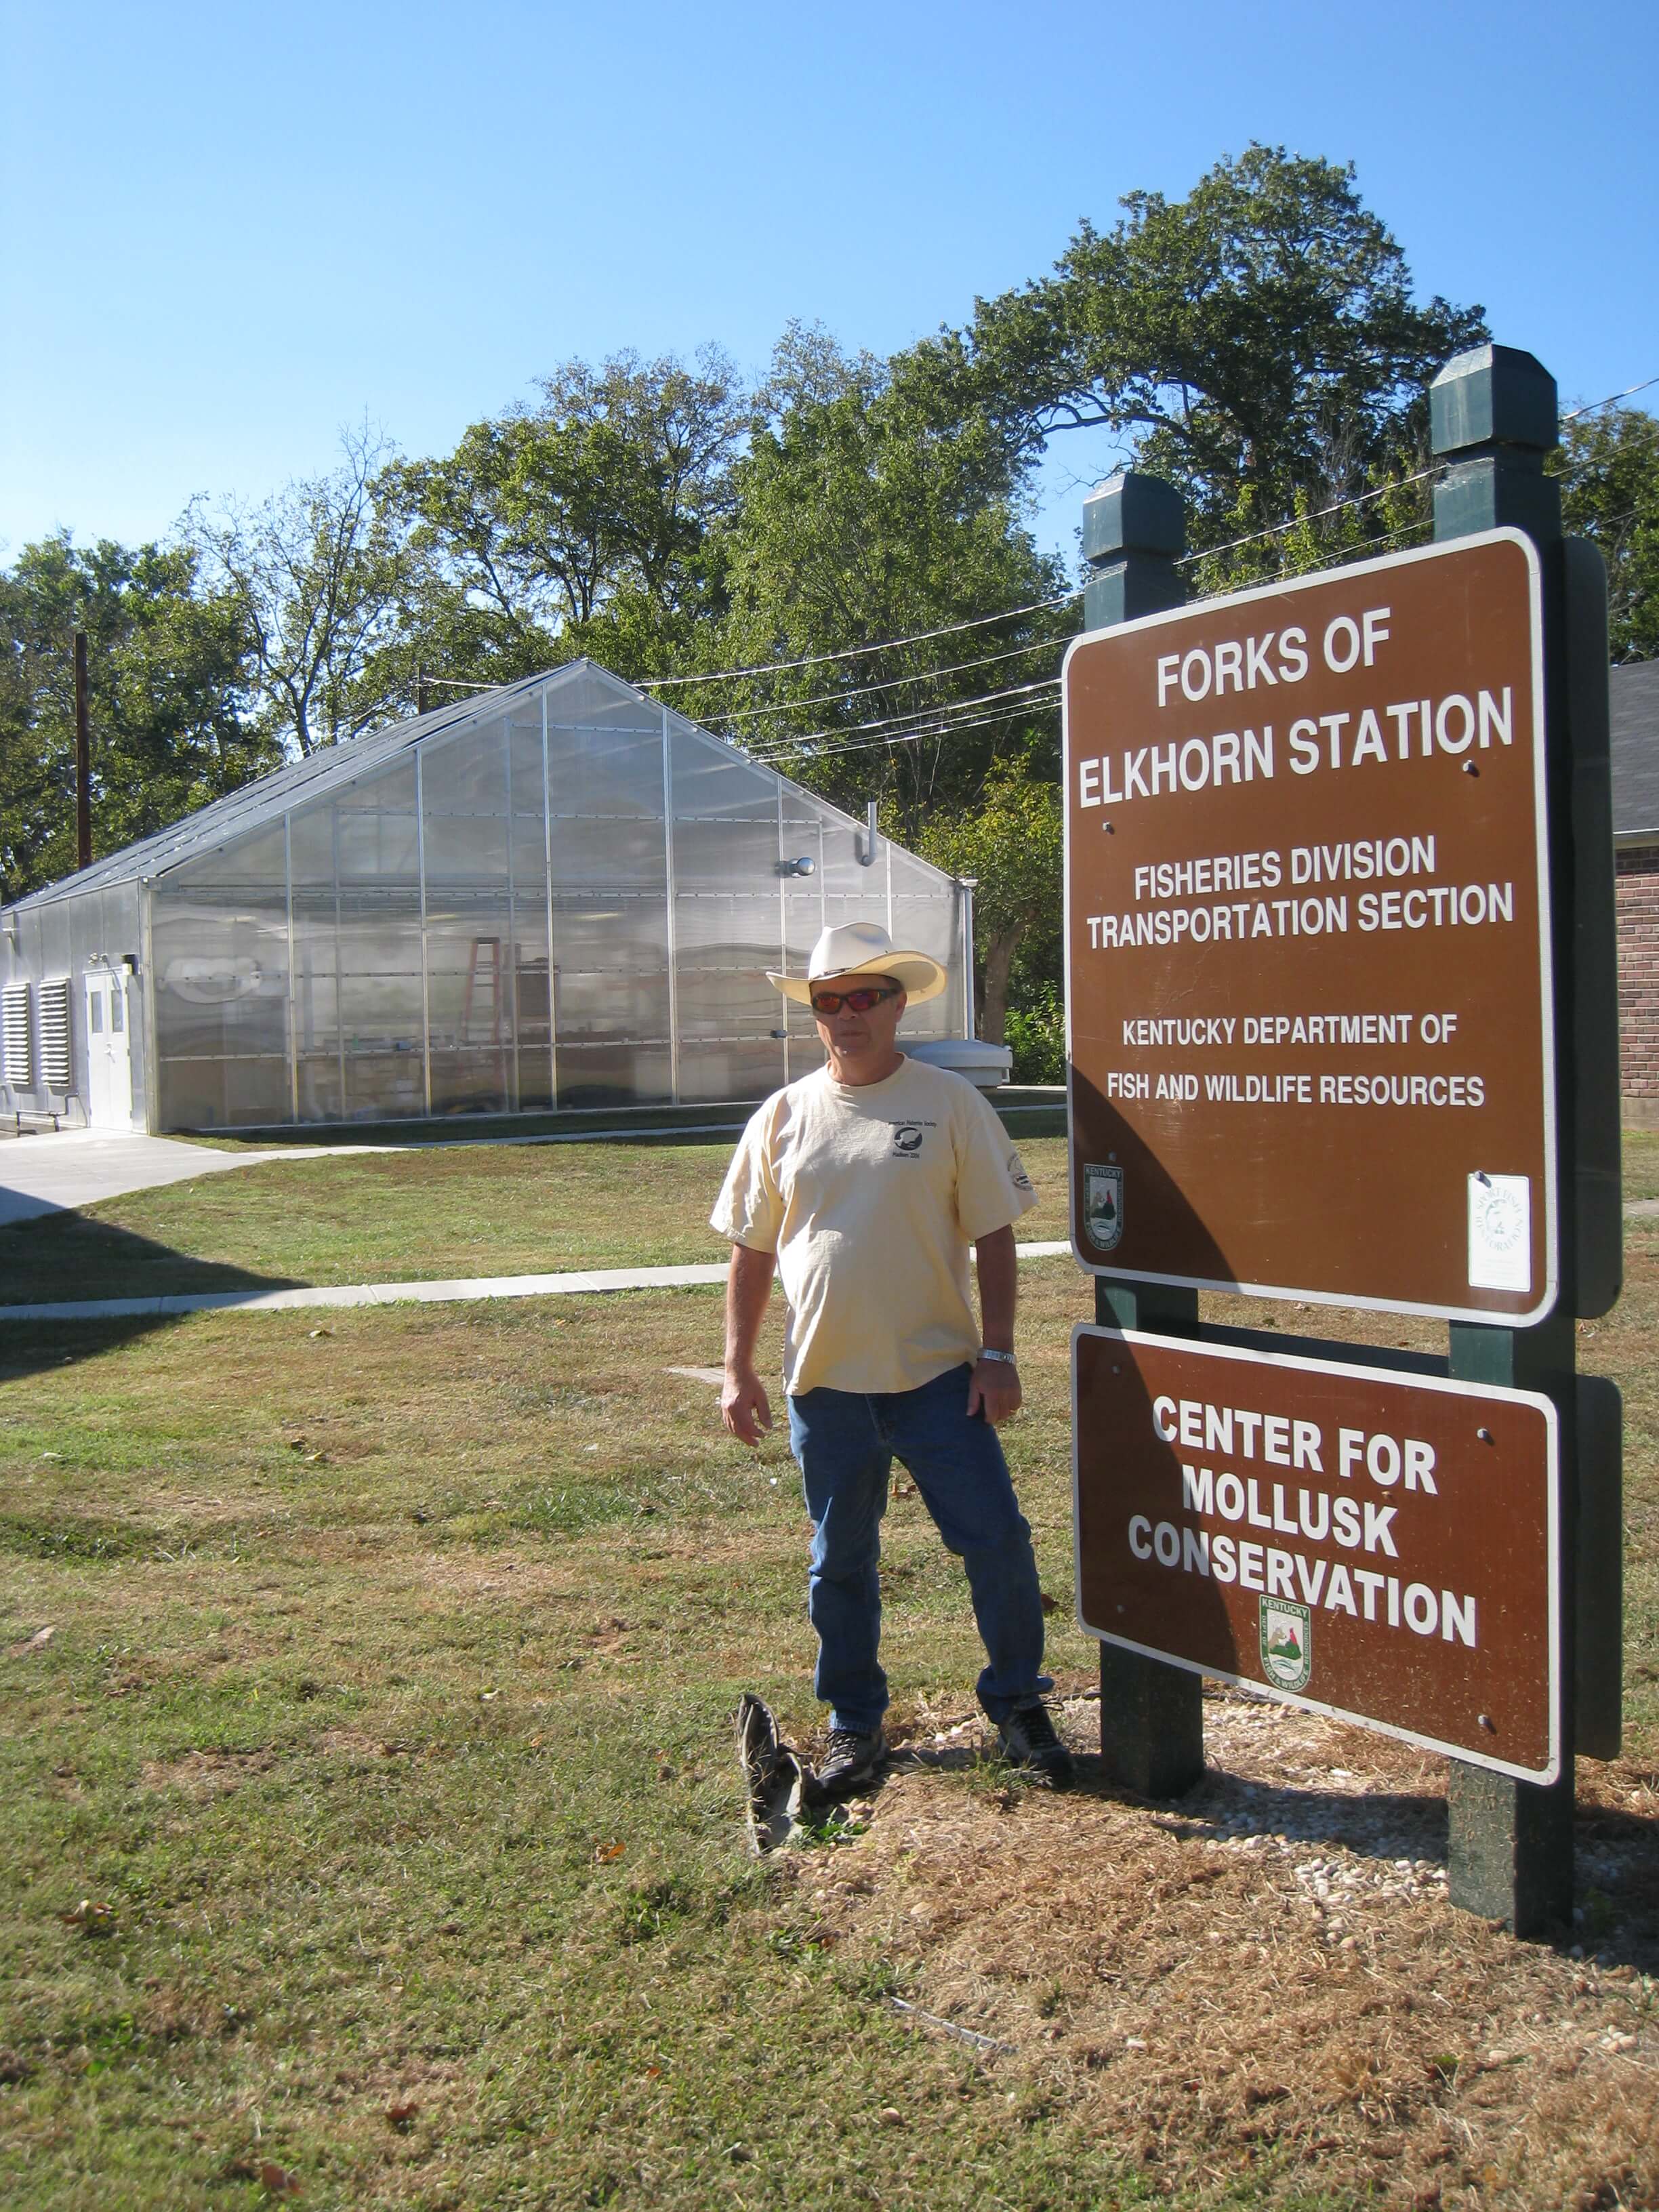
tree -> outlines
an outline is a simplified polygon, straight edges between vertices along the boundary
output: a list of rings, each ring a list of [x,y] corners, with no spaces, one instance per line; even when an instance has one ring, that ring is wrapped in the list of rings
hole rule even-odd
[[[408,556],[396,517],[376,495],[376,480],[388,458],[385,441],[367,427],[342,434],[343,463],[328,475],[292,483],[254,509],[234,504],[216,516],[198,501],[185,517],[185,538],[242,611],[264,724],[301,757],[359,734],[403,702],[386,700],[366,678],[374,648],[392,636],[410,580]]]
[[[9,902],[73,871],[76,864],[72,637],[77,628],[88,631],[94,849],[96,857],[160,829],[278,763],[278,747],[245,720],[243,707],[249,672],[249,643],[235,595],[204,586],[197,557],[187,547],[126,549],[106,540],[83,552],[64,533],[25,548],[12,569],[0,575],[0,876]]]
[[[1182,201],[1142,191],[1125,196],[1123,219],[1103,234],[1085,222],[1050,276],[980,304],[968,331],[942,334],[914,351],[904,374],[929,389],[964,391],[997,423],[1010,452],[1030,455],[1060,432],[1097,428],[1117,434],[1121,457],[1175,482],[1187,496],[1194,544],[1201,548],[1317,509],[1406,471],[1421,449],[1427,383],[1448,357],[1486,336],[1482,309],[1413,304],[1405,257],[1383,224],[1362,204],[1351,167],[1253,143],[1239,159],[1219,161]]]
[[[648,363],[624,353],[595,368],[572,360],[541,383],[541,403],[474,423],[449,457],[389,467],[378,490],[406,527],[419,564],[405,605],[404,638],[429,669],[500,681],[585,651],[626,675],[659,672],[707,609],[705,542],[711,526],[730,507],[729,467],[745,425],[745,404],[730,362],[708,348],[690,368],[671,356]]]
[[[1659,654],[1659,419],[1640,409],[1619,407],[1587,415],[1564,425],[1563,448],[1556,464],[1563,480],[1564,520],[1568,532],[1592,538],[1600,545],[1608,566],[1610,650],[1614,663],[1645,659]]]
[[[1065,594],[1059,565],[1037,553],[1027,526],[1018,473],[986,419],[918,407],[872,356],[844,355],[823,332],[792,327],[757,398],[748,453],[733,471],[734,507],[711,541],[728,613],[689,665],[755,667],[764,673],[679,694],[680,702],[852,811],[876,796],[903,840],[913,842],[931,810],[958,811],[1000,757],[1057,757],[1057,728],[1051,696],[987,698],[1054,676],[1070,615],[1041,603]],[[906,646],[891,640],[983,623]],[[904,735],[878,726],[908,715]]]
[[[1033,777],[1010,763],[994,769],[975,805],[952,817],[933,819],[923,825],[920,846],[925,856],[957,876],[975,878],[975,988],[981,1031],[992,1042],[1005,1042],[1011,975],[1017,956],[1031,932],[1056,927],[1060,919],[1062,883],[1063,831],[1060,794],[1054,782]]]

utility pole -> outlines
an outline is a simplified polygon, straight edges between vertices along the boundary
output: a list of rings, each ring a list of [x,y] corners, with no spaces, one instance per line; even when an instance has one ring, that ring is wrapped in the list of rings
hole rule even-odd
[[[426,672],[422,667],[416,671],[416,690],[417,715],[424,715],[428,710],[428,685]]]
[[[77,868],[85,869],[92,861],[88,704],[88,642],[85,630],[76,630],[73,639],[76,731],[76,769]]]

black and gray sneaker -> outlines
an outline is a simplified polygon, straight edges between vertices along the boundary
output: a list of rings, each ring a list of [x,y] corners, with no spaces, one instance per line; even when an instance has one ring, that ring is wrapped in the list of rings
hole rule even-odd
[[[824,1758],[814,1773],[809,1796],[814,1802],[826,1802],[850,1795],[878,1775],[886,1762],[887,1747],[883,1729],[879,1727],[867,1734],[843,1729],[831,1729]]]
[[[1057,1790],[1071,1788],[1075,1778],[1072,1758],[1057,1735],[1048,1711],[1040,1701],[1018,1709],[998,1725],[1003,1755],[1010,1762]]]

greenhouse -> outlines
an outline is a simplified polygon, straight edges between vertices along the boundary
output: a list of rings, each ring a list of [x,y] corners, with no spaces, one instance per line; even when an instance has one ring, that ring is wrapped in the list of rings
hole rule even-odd
[[[803,973],[811,945],[829,923],[872,919],[951,969],[951,988],[908,1014],[902,1042],[972,1036],[969,890],[743,752],[591,663],[582,660],[315,754],[0,912],[5,1112],[156,1132],[755,1099],[823,1062],[811,1018],[765,981],[768,968]]]

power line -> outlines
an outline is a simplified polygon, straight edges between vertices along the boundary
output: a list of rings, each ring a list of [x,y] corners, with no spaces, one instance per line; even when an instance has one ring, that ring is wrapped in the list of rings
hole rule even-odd
[[[969,710],[1056,688],[1061,680],[1056,676],[955,702],[902,711],[897,714],[781,739],[786,745],[797,748],[826,740],[840,740],[859,737],[867,732],[896,728],[904,723],[963,714]]]
[[[998,725],[1036,714],[1054,711],[1060,704],[1057,697],[1030,702],[1023,708],[1003,708],[963,722],[930,725],[908,731],[898,731],[846,743],[815,745],[810,757],[815,761],[878,747],[921,742],[932,738],[957,735],[966,731]],[[754,756],[764,763],[774,763],[788,758],[793,748],[783,744],[768,754]]]
[[[1200,561],[1212,559],[1243,547],[1285,534],[1297,528],[1383,497],[1390,493],[1439,473],[1441,465],[1437,463],[1362,494],[1353,495],[1306,515],[1298,515],[1215,547],[1208,548],[1182,556],[1175,565],[1186,567]]]
[[[1577,408],[1561,418],[1565,422],[1571,422],[1647,389],[1659,382],[1659,375],[1656,375],[1630,386],[1603,399]]]
[[[698,675],[638,679],[640,685],[658,689],[764,676],[885,652],[901,645],[921,642],[1064,605],[1081,595],[1082,586],[1044,599],[925,631],[797,659]]]
[[[842,700],[849,700],[916,684],[936,681],[954,674],[1044,651],[1056,650],[1065,641],[1047,638],[1027,646],[891,679],[779,704],[720,711],[719,718],[723,723],[792,713],[806,707]]]
[[[957,708],[938,708],[838,730],[828,730],[783,738],[751,757],[772,761],[791,753],[810,750],[815,758],[834,752],[903,739],[920,734],[944,733],[981,726],[984,722],[1044,709],[1056,702],[1060,679],[1057,677],[1039,684],[989,695],[982,700],[961,702]],[[1018,698],[1022,704],[1000,704]],[[989,708],[990,712],[970,711]]]

